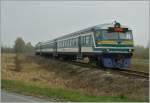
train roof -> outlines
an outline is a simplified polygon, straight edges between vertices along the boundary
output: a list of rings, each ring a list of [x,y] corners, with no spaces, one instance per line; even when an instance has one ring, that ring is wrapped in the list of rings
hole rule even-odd
[[[52,40],[46,41],[45,42],[40,42],[40,45],[42,43],[42,45],[45,44],[50,43],[48,42],[53,42],[58,39],[67,38],[65,37],[75,36],[83,33],[86,32],[99,29],[108,29],[110,27],[114,27],[116,23],[116,22],[112,23],[106,23],[97,25],[90,27],[89,27],[85,29],[80,30],[72,33],[67,34]],[[128,28],[128,30],[130,30],[132,29],[127,26],[123,25],[120,26],[123,28]]]
[[[105,24],[100,24],[95,26],[89,27],[85,29],[74,32],[66,35],[64,35],[60,37],[56,38],[57,39],[65,38],[65,37],[69,36],[73,36],[81,34],[85,32],[86,32],[96,29],[94,30],[99,29],[108,29],[110,27],[114,27],[115,25],[115,23],[103,23]],[[123,28],[129,28],[127,29],[131,30],[128,26],[122,25],[120,26]]]
[[[108,24],[104,23],[106,24],[102,24],[94,26],[95,28],[102,29],[108,29],[110,27],[114,27],[115,25],[115,23],[106,23]],[[131,30],[130,27],[123,25],[120,26],[123,28],[129,28],[127,29]]]

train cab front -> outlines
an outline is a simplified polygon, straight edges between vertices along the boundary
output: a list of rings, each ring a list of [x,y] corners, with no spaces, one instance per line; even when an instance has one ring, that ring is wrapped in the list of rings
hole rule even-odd
[[[109,26],[102,29],[97,29],[95,32],[95,50],[97,50],[101,51],[101,62],[104,67],[113,68],[127,68],[129,67],[131,63],[131,59],[134,48],[133,50],[133,39],[132,30],[124,26],[121,26],[120,23],[116,23],[112,26]]]
[[[131,64],[131,60],[132,54],[130,53],[109,53],[107,54],[103,54],[101,60],[103,66],[109,68],[120,68],[125,69],[129,68],[130,64]]]

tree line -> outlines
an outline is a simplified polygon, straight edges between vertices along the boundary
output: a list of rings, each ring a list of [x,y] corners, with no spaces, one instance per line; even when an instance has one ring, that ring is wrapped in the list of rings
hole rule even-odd
[[[1,52],[4,53],[33,53],[34,51],[34,46],[30,43],[32,42],[27,42],[27,43],[20,37],[18,37],[15,41],[15,43],[13,47],[9,47],[2,45],[1,48]]]
[[[1,47],[1,52],[4,53],[34,53],[34,48],[31,43],[32,42],[27,42],[27,43],[20,37],[19,37],[15,40],[15,44],[14,47],[10,47],[4,46]],[[149,59],[149,47],[147,46],[148,47],[139,46],[135,46],[134,49],[133,58],[148,59]]]

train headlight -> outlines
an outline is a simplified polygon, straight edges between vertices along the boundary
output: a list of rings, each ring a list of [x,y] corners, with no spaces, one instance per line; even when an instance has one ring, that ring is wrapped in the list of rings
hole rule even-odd
[[[127,51],[132,52],[133,52],[133,49],[130,49]]]
[[[107,49],[105,50],[108,52],[111,50]]]
[[[127,51],[131,52],[133,50],[130,49]]]
[[[107,49],[103,49],[103,52],[109,52],[111,50]]]

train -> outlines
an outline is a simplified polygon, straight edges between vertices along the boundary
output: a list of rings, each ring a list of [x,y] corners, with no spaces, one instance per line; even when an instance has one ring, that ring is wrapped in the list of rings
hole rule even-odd
[[[133,54],[134,48],[133,36],[131,28],[127,26],[123,25],[118,22],[112,22],[114,23],[109,23],[101,24],[83,29],[72,33],[68,34],[62,36],[48,41],[42,42],[38,42],[35,47],[35,54],[38,55],[49,57],[65,59],[70,60],[85,60],[89,63],[95,63],[98,65],[108,68],[129,68],[131,64],[131,59]]]

